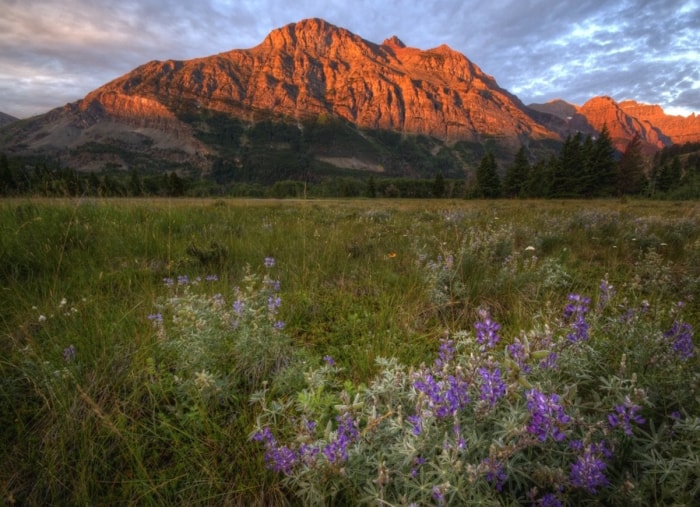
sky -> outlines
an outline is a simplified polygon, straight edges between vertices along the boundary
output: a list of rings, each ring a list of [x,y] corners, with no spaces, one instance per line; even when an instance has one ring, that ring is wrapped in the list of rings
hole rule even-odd
[[[271,30],[307,18],[319,17],[377,44],[396,34],[407,46],[428,50],[444,43],[463,54],[526,104],[562,99],[579,106],[594,96],[607,95],[618,101],[629,99],[662,106],[667,114],[700,114],[700,0],[438,0],[405,1],[393,0],[45,0],[0,0],[0,111],[23,119],[80,99],[89,92],[151,60],[184,60],[258,45]]]

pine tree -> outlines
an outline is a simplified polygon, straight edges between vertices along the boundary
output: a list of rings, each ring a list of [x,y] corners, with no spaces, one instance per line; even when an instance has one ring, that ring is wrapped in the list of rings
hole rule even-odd
[[[11,170],[9,165],[9,161],[5,153],[0,153],[0,195],[8,195],[14,191],[16,187],[16,184]]]
[[[637,133],[628,144],[619,162],[618,181],[617,189],[619,195],[634,194],[639,194],[644,191],[647,182],[644,172],[644,160],[641,149],[641,138]]]
[[[368,180],[366,191],[368,197],[372,198],[376,197],[377,189],[376,190],[376,185],[374,177],[371,174]]]
[[[497,165],[493,154],[490,150],[482,159],[476,173],[477,187],[479,195],[486,198],[497,198],[501,196],[501,183],[497,171]]]
[[[436,176],[432,187],[432,191],[433,197],[438,198],[442,198],[445,193],[445,181],[443,176],[440,171]]]
[[[595,175],[593,190],[594,195],[601,196],[610,196],[615,193],[617,182],[617,167],[616,156],[617,152],[614,147],[606,124],[604,124],[600,133],[594,143],[593,156],[591,162],[591,169]]]
[[[530,165],[526,153],[525,147],[522,144],[515,156],[513,164],[507,169],[504,181],[504,193],[506,197],[524,197],[526,193],[526,188],[528,179],[530,172]]]

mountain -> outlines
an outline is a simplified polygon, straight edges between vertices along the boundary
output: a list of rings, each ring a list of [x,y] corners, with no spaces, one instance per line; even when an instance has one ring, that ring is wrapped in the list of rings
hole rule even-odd
[[[10,115],[0,112],[0,127],[7,125],[14,122],[18,120],[18,119]]]
[[[215,173],[224,179],[263,170],[295,178],[309,166],[384,172],[399,175],[426,176],[440,171],[457,176],[474,167],[487,150],[492,150],[504,165],[523,143],[534,156],[557,148],[566,136],[578,130],[595,135],[606,123],[619,150],[636,134],[642,135],[645,149],[652,151],[680,139],[700,139],[697,118],[678,119],[640,105],[618,104],[608,97],[595,98],[578,108],[563,101],[527,107],[466,57],[445,45],[426,50],[408,47],[394,36],[378,45],[320,19],[308,19],[273,30],[258,46],[185,61],[154,61],[145,64],[89,93],[84,99],[0,129],[0,149],[16,154],[43,153],[58,157],[63,164],[83,170],[130,168],[187,171],[197,174]]]

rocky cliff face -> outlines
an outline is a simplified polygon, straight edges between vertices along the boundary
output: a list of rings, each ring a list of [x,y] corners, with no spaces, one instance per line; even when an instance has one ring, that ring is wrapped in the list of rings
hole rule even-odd
[[[619,103],[620,108],[629,115],[656,128],[673,144],[682,144],[688,142],[696,142],[700,141],[700,117],[693,114],[688,117],[670,115],[666,115],[661,107],[656,105],[641,104],[635,101],[623,101]]]
[[[480,139],[484,135],[511,139],[516,143],[522,138],[556,138],[555,134],[531,119],[518,99],[499,87],[493,78],[485,74],[463,55],[445,46],[425,51],[406,47],[396,36],[376,45],[318,18],[291,24],[271,32],[261,44],[252,49],[231,51],[210,57],[182,62],[151,62],[91,93],[80,104],[81,109],[100,107],[111,115],[122,118],[148,118],[152,121],[162,121],[172,117],[171,110],[189,102],[199,107],[244,116],[251,120],[261,111],[272,111],[277,115],[295,119],[316,117],[321,114],[337,115],[363,128],[376,128],[431,135],[447,141]]]

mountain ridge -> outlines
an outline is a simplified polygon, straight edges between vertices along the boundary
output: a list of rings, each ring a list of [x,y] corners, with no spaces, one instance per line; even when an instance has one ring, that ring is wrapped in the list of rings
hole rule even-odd
[[[629,101],[618,103],[609,97],[595,97],[580,107],[562,101],[526,106],[464,55],[444,44],[427,50],[408,47],[395,35],[377,44],[316,17],[289,24],[270,32],[259,45],[246,49],[234,49],[211,56],[182,61],[170,60],[148,62],[88,93],[83,99],[5,128],[0,132],[0,150],[59,153],[64,162],[90,171],[104,162],[96,154],[91,161],[84,151],[77,157],[71,154],[87,145],[108,143],[165,159],[172,163],[183,163],[207,172],[223,150],[202,140],[210,126],[202,121],[205,115],[223,114],[250,125],[267,118],[298,125],[332,116],[361,129],[394,131],[403,135],[425,135],[449,146],[459,142],[500,148],[503,154],[512,154],[523,144],[534,148],[560,143],[569,135],[578,131],[595,136],[605,124],[611,132],[616,148],[621,151],[634,136],[639,135],[648,154],[675,142],[700,140],[700,117],[669,117],[657,106],[648,106]],[[127,160],[118,163],[128,168]]]

